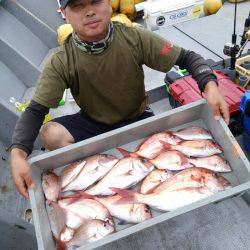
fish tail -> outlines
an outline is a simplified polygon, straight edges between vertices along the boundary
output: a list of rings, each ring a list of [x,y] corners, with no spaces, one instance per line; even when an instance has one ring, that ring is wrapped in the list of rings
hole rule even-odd
[[[119,205],[131,203],[138,203],[138,195],[139,193],[134,192],[130,190],[118,188],[110,188],[111,190],[115,192],[122,197],[122,198],[117,201],[113,204],[118,205]]]
[[[138,153],[131,152],[130,155],[131,157],[135,157],[143,159],[145,159],[145,158],[137,154]]]
[[[96,197],[96,196],[89,194],[83,191],[77,191],[78,194],[82,197],[86,199],[95,199]]]
[[[168,143],[164,141],[160,140],[160,142],[162,145],[166,150],[170,150],[171,149],[171,145]]]
[[[118,150],[123,157],[129,157],[131,154],[132,153],[122,148],[118,147],[116,149]]]

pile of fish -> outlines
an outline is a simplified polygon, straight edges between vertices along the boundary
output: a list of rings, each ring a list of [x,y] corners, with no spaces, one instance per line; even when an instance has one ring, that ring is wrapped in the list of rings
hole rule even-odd
[[[102,154],[94,155],[72,164],[64,168],[59,176],[52,172],[45,172],[42,177],[42,184],[46,200],[46,206],[52,232],[57,245],[57,249],[68,249],[72,247],[77,247],[102,238],[114,232],[115,228],[114,217],[122,224],[127,223],[140,223],[153,217],[150,208],[162,211],[170,211],[210,196],[231,187],[231,183],[217,172],[231,172],[231,167],[221,155],[222,149],[213,139],[208,131],[200,127],[191,126],[177,131],[163,131],[149,137],[138,146],[135,152],[129,152],[121,148],[117,148],[124,158],[118,159],[112,155]],[[128,189],[136,186],[136,190]]]

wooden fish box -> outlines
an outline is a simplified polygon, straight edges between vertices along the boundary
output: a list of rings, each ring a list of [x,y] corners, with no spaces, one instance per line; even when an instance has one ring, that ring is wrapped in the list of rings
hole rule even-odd
[[[139,224],[133,225],[116,225],[116,232],[98,241],[76,248],[79,250],[96,248],[130,235],[168,220],[174,217],[206,205],[211,203],[215,203],[223,199],[229,198],[238,194],[242,193],[250,188],[250,166],[248,161],[242,150],[226,125],[222,118],[218,121],[214,120],[210,107],[206,104],[205,100],[201,100],[194,103],[189,104],[166,112],[118,129],[54,151],[37,156],[29,160],[31,167],[31,172],[37,187],[33,190],[29,190],[31,205],[39,250],[51,250],[56,248],[53,240],[49,222],[45,207],[45,200],[41,183],[41,174],[45,171],[51,169],[55,169],[75,161],[94,154],[104,152],[108,153],[121,157],[118,152],[114,148],[118,146],[133,152],[138,144],[144,138],[154,133],[164,130],[181,128],[192,125],[197,125],[208,129],[212,134],[215,140],[222,146],[224,156],[230,164],[233,171],[222,175],[232,183],[233,188],[231,188],[189,205],[180,208],[170,212],[160,212],[152,210],[153,218]]]

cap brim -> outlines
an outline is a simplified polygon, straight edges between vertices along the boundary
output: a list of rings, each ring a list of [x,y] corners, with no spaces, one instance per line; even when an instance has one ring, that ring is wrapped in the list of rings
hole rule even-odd
[[[63,0],[61,1],[60,2],[61,8],[66,8],[66,7],[70,1],[71,0]]]

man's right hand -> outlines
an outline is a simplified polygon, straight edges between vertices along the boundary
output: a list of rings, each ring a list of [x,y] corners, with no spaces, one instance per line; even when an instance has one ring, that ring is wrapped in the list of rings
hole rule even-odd
[[[35,186],[33,181],[31,178],[30,173],[30,169],[29,165],[27,161],[27,154],[26,152],[22,150],[17,148],[13,148],[11,151],[11,160],[10,158],[11,164],[11,169],[13,180],[18,190],[25,198],[29,198],[27,188],[34,188]]]

